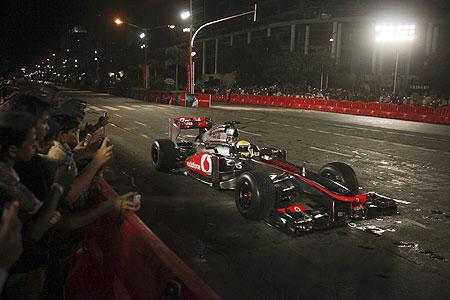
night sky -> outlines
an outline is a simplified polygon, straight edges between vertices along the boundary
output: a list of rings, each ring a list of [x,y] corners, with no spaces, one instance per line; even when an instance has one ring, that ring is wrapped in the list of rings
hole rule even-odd
[[[119,15],[134,23],[149,27],[164,24],[174,23],[180,11],[188,7],[188,0],[60,0],[1,0],[0,17],[1,30],[0,39],[0,64],[8,64],[17,66],[29,64],[47,57],[53,52],[58,52],[62,34],[74,26],[85,26],[92,34],[92,28],[107,27],[114,17]],[[419,1],[411,0],[416,3],[420,2],[436,9],[448,8],[450,1],[440,0]],[[397,1],[388,1],[388,3],[401,2],[409,2],[399,0]]]
[[[175,0],[66,0],[1,0],[0,17],[1,30],[0,39],[0,64],[11,63],[16,65],[32,63],[48,56],[53,52],[59,52],[60,39],[64,32],[75,26],[86,26],[88,30],[97,24],[103,24],[107,26],[114,16],[118,15],[123,16],[143,26],[153,26],[161,22],[165,22],[169,19],[174,19],[170,14],[160,12],[168,11],[173,12],[178,10],[188,1]]]

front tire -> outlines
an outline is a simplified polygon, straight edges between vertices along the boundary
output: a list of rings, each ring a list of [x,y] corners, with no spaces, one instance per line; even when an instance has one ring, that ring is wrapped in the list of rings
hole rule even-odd
[[[167,172],[173,169],[175,164],[176,158],[176,151],[174,143],[170,140],[166,139],[160,139],[155,141],[152,145],[151,150],[151,156],[153,163],[155,167],[158,171]]]
[[[240,214],[245,218],[252,220],[261,220],[266,218],[274,207],[276,198],[275,188],[273,183],[269,176],[263,173],[255,172],[246,172],[241,175],[235,190],[235,204]]]
[[[348,165],[344,163],[340,162],[333,162],[325,165],[320,169],[319,174],[324,177],[339,183],[341,184],[351,191],[352,194],[355,195],[359,193],[359,185],[356,174],[352,168]]]

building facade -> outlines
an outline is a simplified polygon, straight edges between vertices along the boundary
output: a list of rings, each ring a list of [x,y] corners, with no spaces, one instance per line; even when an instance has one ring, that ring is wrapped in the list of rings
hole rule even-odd
[[[399,87],[406,88],[421,82],[420,75],[429,65],[448,53],[448,28],[446,21],[423,8],[413,10],[399,18],[392,15],[384,18],[377,13],[372,1],[305,1],[291,0],[283,1],[268,0],[259,2],[258,19],[257,24],[244,20],[237,20],[213,26],[200,35],[195,44],[197,49],[202,49],[197,68],[203,77],[220,77],[221,71],[220,53],[224,48],[263,40],[275,42],[286,52],[300,51],[305,55],[319,51],[326,51],[335,66],[342,72],[341,80],[363,82],[381,87],[390,87],[393,83],[393,73],[397,62],[398,70],[397,83]],[[415,24],[415,40],[394,44],[380,43],[375,41],[375,26],[382,22],[393,24]],[[218,0],[209,5],[203,1],[203,15],[205,19],[210,20],[251,9],[252,1],[240,0],[224,1]]]

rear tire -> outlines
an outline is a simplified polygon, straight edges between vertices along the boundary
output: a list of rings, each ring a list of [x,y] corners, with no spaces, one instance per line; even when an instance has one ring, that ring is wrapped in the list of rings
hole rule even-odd
[[[240,177],[235,190],[235,204],[240,214],[245,218],[252,220],[261,220],[266,218],[275,205],[276,195],[275,188],[273,183],[269,176],[263,173],[255,172],[245,172]]]
[[[176,159],[176,151],[174,143],[168,139],[160,139],[155,141],[152,145],[151,150],[151,156],[153,163],[155,167],[158,171],[167,172],[173,169]]]
[[[353,195],[359,194],[359,185],[356,174],[352,168],[348,165],[344,163],[340,162],[333,162],[325,165],[320,169],[319,174],[324,177],[337,182],[341,184],[351,191]]]

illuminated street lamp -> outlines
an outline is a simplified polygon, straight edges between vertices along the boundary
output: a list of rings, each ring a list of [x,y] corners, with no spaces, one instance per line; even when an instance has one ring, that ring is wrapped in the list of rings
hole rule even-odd
[[[127,25],[138,29],[144,32],[139,33],[139,37],[141,40],[146,39],[146,43],[141,45],[140,47],[141,49],[145,49],[144,54],[144,65],[148,64],[147,63],[148,35],[149,31],[157,29],[166,28],[174,29],[176,25],[164,25],[151,28],[145,28],[129,22],[123,20],[117,17],[114,21],[115,24],[118,25],[126,24]],[[149,82],[146,79],[144,82],[144,86],[145,86],[145,82]]]
[[[396,91],[397,78],[398,72],[399,50],[398,43],[412,42],[415,38],[415,30],[416,26],[413,24],[395,24],[397,25],[389,24],[381,24],[375,26],[375,42],[380,43],[391,43],[395,44],[396,54],[395,70],[394,74],[393,83],[393,95]]]
[[[257,10],[257,4],[254,4],[254,9],[250,11],[226,17],[212,21],[206,23],[197,28],[193,34],[192,31],[192,16],[190,19],[190,31],[189,29],[190,36],[189,53],[192,55],[189,55],[189,68],[188,93],[195,93],[195,74],[193,62],[192,57],[193,59],[193,53],[194,42],[195,38],[202,29],[208,26],[225,21],[239,17],[251,14],[253,15],[253,21],[256,22]],[[186,13],[182,13],[181,17],[185,16],[184,20],[191,16],[191,14],[187,15]],[[192,0],[190,0],[190,13],[192,10]]]

